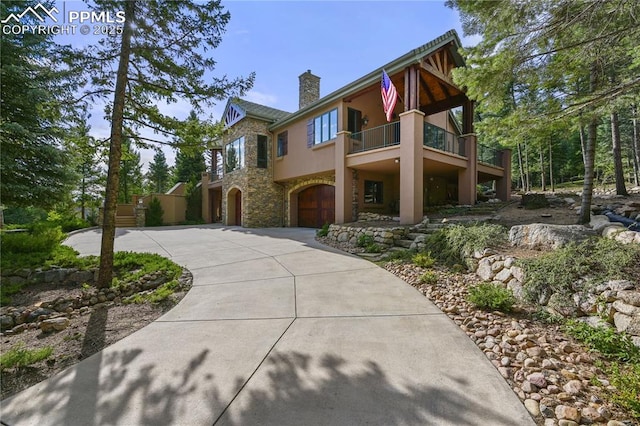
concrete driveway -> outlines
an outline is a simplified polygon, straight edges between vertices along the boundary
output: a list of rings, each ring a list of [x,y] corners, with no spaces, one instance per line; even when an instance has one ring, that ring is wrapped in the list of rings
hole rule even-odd
[[[314,230],[292,228],[252,230],[209,226],[118,229],[115,249],[159,253],[190,269],[194,276],[193,288],[177,306],[155,322],[67,370],[1,403],[2,421],[12,426],[35,425],[306,425],[535,425],[525,408],[484,355],[451,320],[412,287],[368,261],[331,250],[314,242]],[[72,236],[67,242],[83,254],[99,254],[100,231],[87,231]]]

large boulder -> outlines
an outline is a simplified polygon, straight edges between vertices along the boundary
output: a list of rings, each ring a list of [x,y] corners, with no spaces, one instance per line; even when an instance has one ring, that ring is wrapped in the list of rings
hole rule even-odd
[[[560,225],[536,223],[533,224],[513,226],[510,230],[509,235],[509,241],[514,246],[540,250],[555,249],[562,247],[572,241],[582,241],[590,236],[595,235],[594,231],[582,225]]]

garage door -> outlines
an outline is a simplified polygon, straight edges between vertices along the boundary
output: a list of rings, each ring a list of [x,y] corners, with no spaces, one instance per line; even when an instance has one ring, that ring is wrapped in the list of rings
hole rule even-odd
[[[326,223],[332,224],[335,220],[335,202],[334,187],[330,185],[318,185],[305,189],[298,194],[298,226],[305,227],[320,228]]]

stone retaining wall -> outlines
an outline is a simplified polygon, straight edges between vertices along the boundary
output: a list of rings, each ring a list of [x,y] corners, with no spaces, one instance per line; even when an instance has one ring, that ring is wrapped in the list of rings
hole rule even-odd
[[[393,227],[370,227],[351,225],[336,225],[334,224],[329,226],[327,237],[329,240],[339,243],[347,243],[353,246],[357,245],[359,239],[363,236],[368,236],[372,237],[374,242],[384,249],[394,246],[394,242],[405,238],[409,234],[409,229],[401,226]]]

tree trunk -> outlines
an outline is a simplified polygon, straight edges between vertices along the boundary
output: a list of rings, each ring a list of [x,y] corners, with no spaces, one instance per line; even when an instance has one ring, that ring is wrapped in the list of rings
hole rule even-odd
[[[113,274],[114,244],[115,234],[115,220],[119,182],[120,164],[122,153],[123,125],[123,117],[125,102],[129,63],[131,50],[132,26],[136,1],[124,2],[125,20],[121,41],[120,56],[115,89],[110,140],[110,148],[108,170],[105,194],[105,199],[102,234],[100,265],[97,286],[101,288],[107,288],[111,285]]]
[[[587,161],[586,158],[585,137],[584,130],[584,126],[580,125],[579,131],[581,148],[581,152],[583,160],[583,164],[586,166]]]
[[[546,191],[545,171],[544,162],[544,155],[542,145],[540,148],[540,154],[539,156],[540,160],[540,164],[541,184],[541,189],[542,191]]]
[[[626,196],[628,195],[625,185],[624,169],[622,159],[621,145],[618,115],[615,111],[611,113],[612,150],[614,162],[616,194]]]
[[[551,192],[555,192],[554,182],[553,171],[553,166],[552,147],[552,143],[550,139],[549,146],[549,179],[551,190]]]
[[[517,142],[517,149],[518,163],[520,174],[521,188],[524,192],[525,190],[525,179],[523,167],[523,160],[522,155],[521,144]]]
[[[584,181],[583,185],[581,206],[579,219],[579,223],[587,225],[590,221],[591,205],[593,193],[594,175],[595,152],[597,137],[597,128],[598,120],[596,116],[591,116],[588,125],[586,142],[584,146]],[[597,70],[597,65],[592,62],[590,70],[589,92],[592,93],[596,91],[598,79]]]
[[[632,139],[632,147],[634,163],[634,181],[636,186],[640,185],[640,123],[638,119],[638,110],[636,105],[632,105],[632,122],[633,126]]]
[[[529,192],[530,190],[530,177],[528,161],[528,146],[526,142],[524,144],[524,151],[525,171],[525,189],[524,187],[525,192]]]

